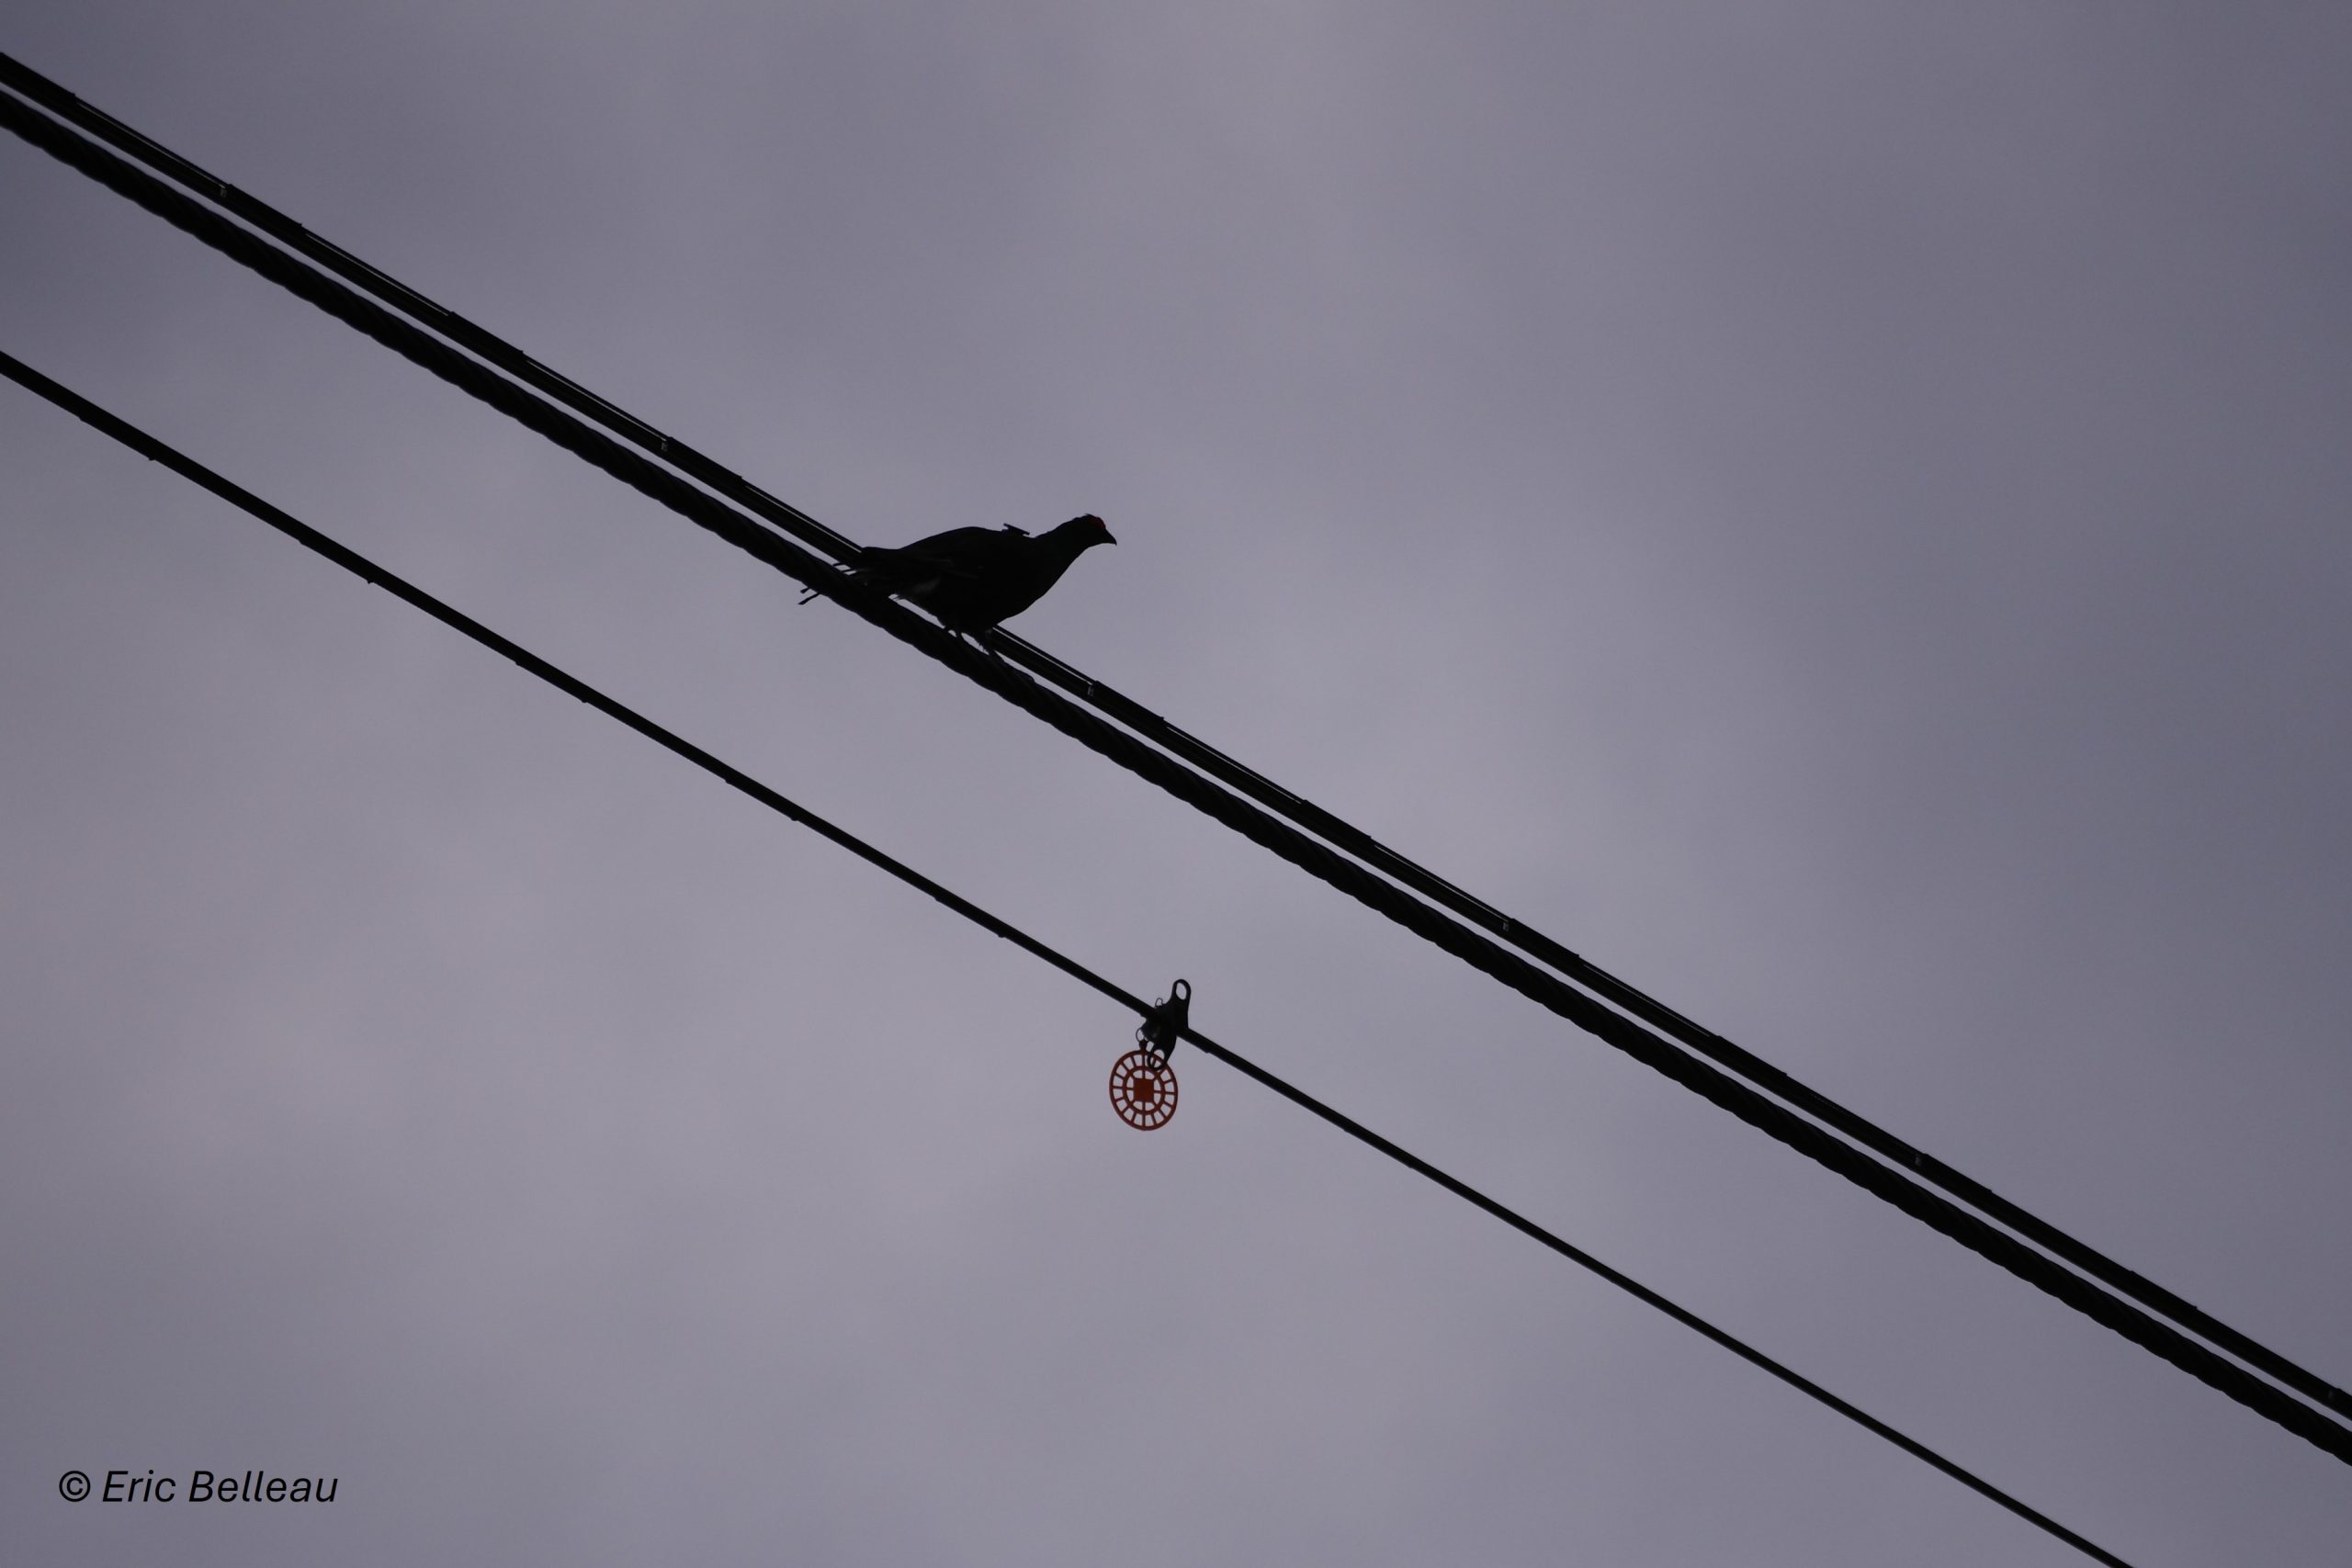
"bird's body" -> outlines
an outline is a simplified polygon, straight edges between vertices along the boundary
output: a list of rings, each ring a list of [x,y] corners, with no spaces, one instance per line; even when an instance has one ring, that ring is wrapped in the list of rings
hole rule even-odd
[[[1051,589],[1079,555],[1094,545],[1116,543],[1101,518],[1086,513],[1034,538],[1017,528],[960,527],[895,548],[869,547],[863,552],[850,575],[862,584],[907,600],[932,614],[952,631],[974,637],[1028,608]]]

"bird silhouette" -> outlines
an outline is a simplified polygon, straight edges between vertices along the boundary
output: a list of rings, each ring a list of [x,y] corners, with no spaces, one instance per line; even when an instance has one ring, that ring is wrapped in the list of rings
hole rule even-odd
[[[1031,606],[1057,583],[1073,561],[1090,547],[1116,542],[1101,518],[1091,513],[1079,516],[1035,537],[1016,527],[953,529],[899,547],[866,547],[848,572],[854,581],[907,600],[930,613],[950,630],[973,638]]]

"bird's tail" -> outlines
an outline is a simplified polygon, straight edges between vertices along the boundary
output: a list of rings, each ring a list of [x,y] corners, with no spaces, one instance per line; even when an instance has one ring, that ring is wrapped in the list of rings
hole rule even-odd
[[[876,575],[871,569],[838,562],[834,569],[858,586],[868,587],[876,586]],[[797,604],[803,605],[827,594],[827,588],[820,582],[812,582],[806,585]]]

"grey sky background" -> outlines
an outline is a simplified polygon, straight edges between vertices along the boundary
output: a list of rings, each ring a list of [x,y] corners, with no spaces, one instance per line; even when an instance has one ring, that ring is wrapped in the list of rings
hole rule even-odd
[[[2352,27],[2335,7],[1091,6],[10,3],[0,48],[861,540],[1100,512],[1117,532],[1016,629],[2324,1375],[2347,1377],[2352,675],[2352,229],[2343,184]],[[12,387],[0,389],[0,1544],[14,1562],[2057,1564],[2079,1560],[2008,1516],[1206,1061],[1180,1053],[1182,1111],[1148,1138],[1114,1121],[1102,1086],[1132,1019]],[[2341,1564],[2352,1511],[2346,1469],[895,644],[13,139],[0,148],[0,344],[1141,993],[1189,976],[1200,1025],[2141,1564]],[[66,1505],[53,1490],[67,1467],[338,1474],[331,1508]]]

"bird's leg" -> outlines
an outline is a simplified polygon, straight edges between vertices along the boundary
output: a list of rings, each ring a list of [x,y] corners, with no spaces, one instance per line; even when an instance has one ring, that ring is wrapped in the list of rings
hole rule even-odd
[[[944,628],[960,642],[968,645],[1001,664],[1006,662],[997,649],[985,640],[982,634],[946,625],[943,622]]]

